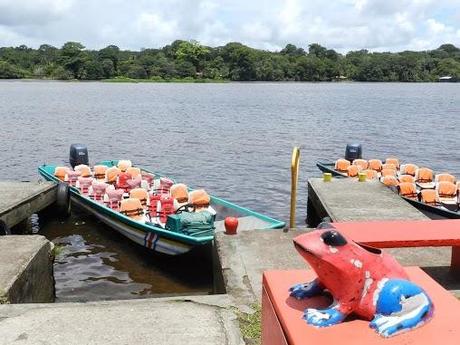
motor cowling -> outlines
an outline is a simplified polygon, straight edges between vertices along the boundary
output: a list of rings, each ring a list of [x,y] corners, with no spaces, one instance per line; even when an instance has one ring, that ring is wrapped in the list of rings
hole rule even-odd
[[[345,152],[345,159],[351,162],[356,159],[361,159],[362,157],[362,145],[360,144],[347,144]]]
[[[78,165],[82,164],[89,165],[89,161],[88,150],[86,146],[87,145],[79,144],[72,144],[70,147],[69,162],[72,167],[73,168]]]

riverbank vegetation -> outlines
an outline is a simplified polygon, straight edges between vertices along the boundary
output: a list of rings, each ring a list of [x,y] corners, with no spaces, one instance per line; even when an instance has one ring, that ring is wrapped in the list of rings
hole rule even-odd
[[[451,44],[443,44],[439,48],[428,51],[406,51],[397,53],[381,52],[370,52],[366,50],[352,51],[342,54],[315,43],[310,45],[305,49],[289,44],[279,52],[264,51],[233,42],[220,47],[207,47],[195,41],[184,41],[178,40],[160,49],[143,49],[139,51],[122,50],[113,44],[99,50],[87,50],[80,42],[67,42],[60,48],[45,44],[36,49],[24,46],[0,48],[0,78],[7,79],[27,78],[67,80],[107,80],[115,82],[137,82],[141,81],[162,82],[182,82],[251,81],[323,81],[344,80],[367,81],[396,81],[405,82],[436,81],[440,78],[455,80],[460,80],[460,49]]]

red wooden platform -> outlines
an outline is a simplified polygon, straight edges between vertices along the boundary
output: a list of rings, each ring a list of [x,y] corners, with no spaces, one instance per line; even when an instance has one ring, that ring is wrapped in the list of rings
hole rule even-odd
[[[453,220],[412,221],[387,221],[383,222],[379,221],[365,222],[343,222],[333,223],[333,226],[341,233],[357,242],[381,248],[418,247],[437,246],[452,246],[452,252],[451,267],[455,272],[460,272],[460,218]]]
[[[388,338],[383,338],[369,327],[369,321],[361,320],[349,320],[334,326],[323,328],[317,328],[307,324],[302,318],[304,309],[308,307],[319,308],[326,307],[328,303],[324,297],[316,297],[299,301],[289,296],[288,288],[297,283],[309,281],[315,278],[315,272],[305,270],[283,271],[270,271],[264,272],[263,279],[262,304],[262,345],[287,344],[291,345],[318,344],[362,345],[366,344],[405,345],[415,344],[420,345],[436,344],[445,345],[460,345],[460,302],[452,295],[432,279],[418,267],[410,267],[406,269],[411,280],[423,287],[433,301],[435,308],[434,316],[428,323],[414,330]]]

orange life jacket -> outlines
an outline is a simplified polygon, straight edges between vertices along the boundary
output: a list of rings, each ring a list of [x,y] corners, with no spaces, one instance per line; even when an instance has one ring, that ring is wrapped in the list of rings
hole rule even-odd
[[[55,169],[54,176],[56,176],[59,180],[64,181],[66,177],[68,169],[67,167],[56,167]]]
[[[399,159],[394,157],[388,157],[390,158],[386,158],[385,163],[387,164],[391,164],[395,165],[396,169],[399,169],[400,166]]]
[[[372,159],[368,161],[368,165],[369,169],[376,170],[374,171],[380,172],[382,168],[382,164],[381,160],[376,159]]]
[[[336,170],[340,172],[347,172],[347,168],[351,165],[350,161],[349,161],[345,159],[338,159],[335,163],[335,170]]]
[[[397,186],[399,182],[398,182],[397,178],[393,175],[387,175],[382,178],[382,183],[387,186],[389,187],[393,186]]]
[[[135,188],[130,191],[130,198],[135,198],[140,200],[142,206],[145,208],[147,207],[147,199],[149,198],[148,193],[145,189],[141,188]]]
[[[391,176],[396,177],[396,172],[397,174],[396,170],[392,169],[382,169],[381,172],[381,176],[384,177]]]
[[[422,189],[421,192],[420,197],[422,202],[423,202],[430,205],[435,205],[439,203],[439,199],[437,191],[433,189]]]
[[[431,169],[427,168],[420,168],[416,170],[416,172],[415,176],[416,182],[422,183],[426,183],[434,181],[433,180],[433,172]]]
[[[443,181],[438,183],[437,189],[439,197],[444,198],[452,198],[456,196],[457,194],[457,186],[454,184],[450,182],[446,181]]]
[[[418,168],[419,167],[414,164],[410,164],[410,163],[401,166],[401,173],[403,174],[407,174],[413,176],[415,176],[416,171]]]
[[[382,170],[385,169],[391,169],[396,170],[399,168],[394,164],[390,163],[386,163],[382,165]]]
[[[122,200],[121,199],[120,208],[120,212],[125,215],[136,220],[142,220],[143,218],[143,210],[142,205],[140,200],[135,198],[130,198]]]
[[[441,173],[436,175],[435,180],[437,182],[448,181],[446,182],[456,183],[456,177],[448,173]]]
[[[117,177],[120,175],[121,171],[116,167],[111,167],[107,169],[106,174],[106,179],[108,183],[113,184],[117,181]]]
[[[358,166],[354,165],[350,165],[347,169],[347,175],[350,177],[354,177],[358,176],[358,174],[360,170]]]
[[[353,161],[353,165],[357,165],[361,170],[364,170],[368,168],[368,162],[366,160],[362,159],[356,159]]]
[[[403,182],[398,185],[400,195],[412,199],[417,198],[417,191],[415,183],[405,182]]]
[[[171,186],[170,191],[172,197],[176,199],[178,203],[183,203],[187,202],[189,197],[188,192],[187,186],[184,184],[175,184]]]
[[[415,178],[413,176],[409,175],[400,175],[399,177],[399,181],[402,183],[413,183],[415,182]]]
[[[135,167],[131,167],[127,168],[126,172],[130,174],[131,175],[133,179],[137,177],[137,176],[141,176],[141,170],[139,168]]]
[[[93,169],[94,173],[94,177],[99,180],[104,180],[106,177],[107,166],[103,165],[95,165]]]

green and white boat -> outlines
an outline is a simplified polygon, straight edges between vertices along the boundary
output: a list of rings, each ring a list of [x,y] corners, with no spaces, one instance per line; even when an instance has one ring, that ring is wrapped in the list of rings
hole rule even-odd
[[[39,174],[48,181],[53,181],[62,185],[70,185],[67,189],[70,193],[70,199],[72,203],[77,205],[103,222],[136,243],[157,252],[170,255],[178,255],[186,253],[195,247],[204,245],[213,241],[214,232],[225,231],[224,221],[226,217],[236,217],[238,221],[238,231],[258,229],[273,229],[285,227],[285,222],[277,220],[250,210],[214,196],[210,196],[210,206],[213,211],[214,229],[210,231],[187,232],[177,228],[169,226],[175,215],[169,215],[166,224],[160,222],[137,220],[110,207],[106,203],[82,192],[79,187],[66,182],[55,175],[57,166],[44,164],[38,168]],[[108,160],[97,163],[108,168],[117,166],[119,160]],[[158,179],[166,176],[141,168],[142,174],[149,174]]]

